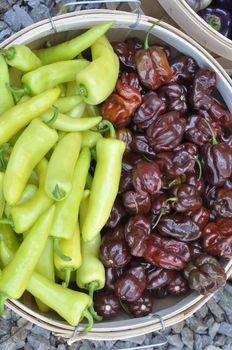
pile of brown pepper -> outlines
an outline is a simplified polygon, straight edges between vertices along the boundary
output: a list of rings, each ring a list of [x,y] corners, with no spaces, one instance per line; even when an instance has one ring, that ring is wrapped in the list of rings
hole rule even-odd
[[[171,59],[171,48],[154,45],[146,50],[139,39],[131,38],[123,42],[111,43],[120,60],[121,71],[114,93],[101,105],[101,111],[104,118],[110,120],[117,129],[117,137],[126,142],[126,152],[123,159],[123,166],[119,192],[104,232],[100,253],[100,257],[106,269],[106,285],[104,291],[96,293],[95,302],[96,311],[106,319],[117,315],[121,306],[129,313],[137,317],[144,316],[152,312],[152,306],[156,299],[172,295],[178,296],[187,293],[190,288],[204,294],[213,293],[226,283],[226,274],[218,260],[232,258],[232,139],[230,128],[232,124],[232,116],[224,105],[212,95],[216,92],[216,74],[207,68],[199,68],[194,59],[183,54]]]

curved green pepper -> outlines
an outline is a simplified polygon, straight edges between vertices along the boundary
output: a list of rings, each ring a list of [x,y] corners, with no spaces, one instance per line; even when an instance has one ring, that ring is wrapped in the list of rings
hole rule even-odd
[[[87,130],[82,132],[82,147],[86,147],[84,146],[91,148],[95,146],[96,146],[97,142],[103,137],[100,132],[95,131]]]
[[[122,158],[125,148],[124,142],[119,140],[102,138],[97,143],[96,147],[97,161],[90,195],[88,211],[83,224],[82,233],[84,241],[90,241],[98,234],[106,223],[110,214],[114,202],[118,192],[121,170]]]
[[[71,239],[65,239],[60,241],[60,248],[63,254],[66,256],[70,257],[72,259],[69,261],[65,261],[62,259],[54,252],[54,263],[57,270],[63,272],[64,274],[64,281],[63,286],[68,288],[72,272],[77,270],[80,266],[82,262],[81,248],[80,243],[80,234],[79,223],[77,223],[76,227],[72,236]]]
[[[33,226],[28,233],[18,249],[15,254],[13,260],[6,266],[2,272],[2,277],[0,280],[0,314],[2,315],[4,312],[4,303],[7,298],[12,298],[16,299],[20,298],[27,287],[30,278],[33,272],[44,249],[52,224],[55,208],[53,205],[49,210],[44,213]]]
[[[61,90],[55,87],[54,89],[50,89],[40,94],[21,104],[16,105],[7,111],[0,115],[0,145],[1,145],[9,141],[17,132],[23,128],[28,124],[34,119],[38,117],[45,112],[52,106],[59,96]]]
[[[67,113],[67,115],[73,118],[78,118],[82,117],[83,114],[86,106],[85,102],[81,101],[83,102],[80,103]]]
[[[70,111],[82,102],[83,98],[80,96],[65,96],[67,97],[62,97],[57,100],[54,104],[54,106],[58,109],[60,113],[64,113],[64,114]]]
[[[3,56],[0,54],[0,100],[0,114],[8,110],[12,107],[14,106],[14,100],[12,95],[7,86],[10,82],[8,67]]]
[[[92,56],[92,62],[88,66],[77,73],[76,77],[77,83],[79,90],[80,95],[82,95],[85,102],[91,105],[97,105],[103,102],[113,91],[115,87],[119,72],[119,60],[112,47],[110,43],[104,35],[100,38],[94,43],[91,48]]]
[[[45,247],[41,256],[36,266],[35,271],[49,280],[54,282],[55,280],[55,274],[53,260],[53,244],[52,240],[49,236],[48,238]],[[37,298],[35,300],[39,310],[42,312],[47,312],[51,309]]]
[[[9,205],[15,205],[20,198],[33,169],[49,150],[56,142],[58,138],[57,132],[49,127],[38,119],[34,119],[24,131],[18,139],[12,151],[7,167],[4,178],[3,189],[4,196]]]
[[[95,290],[98,290],[103,288],[105,284],[105,271],[104,267],[102,263],[98,258],[98,254],[101,243],[101,237],[100,232],[93,240],[86,242],[81,238],[81,243],[82,263],[80,267],[76,273],[76,282],[79,288],[86,289],[89,291],[89,295],[93,301],[93,294]],[[89,197],[82,199],[80,209],[80,224],[82,228],[85,217],[88,211]],[[96,313],[92,305],[89,310],[95,319],[100,320],[101,318]]]
[[[38,68],[42,65],[42,63],[38,57],[30,50],[30,48],[24,45],[14,45],[7,49],[1,49],[2,52],[6,59],[7,64],[23,72],[28,72],[34,70]]]
[[[90,165],[91,157],[90,152],[88,148],[84,147],[81,151],[80,155],[77,161],[74,172],[73,179],[72,188],[70,194],[62,201],[56,202],[56,208],[54,217],[54,221],[52,227],[50,235],[54,238],[54,249],[59,257],[65,260],[70,260],[69,258],[65,257],[62,253],[59,248],[58,243],[60,239],[71,239],[76,226],[76,222],[78,217],[80,202],[83,194],[87,176]]]
[[[21,233],[26,231],[32,226],[42,213],[46,210],[52,205],[53,201],[52,199],[48,197],[45,191],[44,186],[46,176],[47,172],[48,162],[44,157],[38,164],[35,169],[37,174],[39,178],[39,186],[38,190],[31,200],[25,203],[11,207],[10,212],[10,216],[13,221],[13,227],[17,233]]]
[[[67,197],[71,190],[72,186],[72,181],[75,167],[79,154],[81,147],[81,143],[82,139],[81,134],[76,132],[77,133],[68,133],[59,141],[54,150],[49,161],[48,166],[47,173],[45,181],[45,190],[48,196],[54,200],[58,201],[62,200]]]
[[[82,34],[70,40],[52,47],[46,48],[44,49],[34,50],[35,54],[39,57],[43,64],[44,65],[59,61],[70,60],[78,56],[82,52],[88,48],[100,37],[107,32],[107,30],[116,22],[112,21],[94,27],[90,29]]]
[[[87,60],[79,59],[81,60],[65,61],[58,62],[45,66],[43,66],[33,71],[24,74],[21,80],[23,85],[23,89],[15,89],[15,94],[22,94],[36,95],[41,93],[49,88],[53,88],[59,84],[74,80],[77,73],[84,68],[90,64]],[[13,93],[15,88],[12,88]]]
[[[83,118],[73,118],[61,113],[58,113],[57,118],[52,125],[52,127],[58,130],[62,131],[71,132],[82,131],[87,130],[97,125],[101,122],[102,118],[103,117],[97,116],[99,117]],[[54,111],[55,110],[51,109],[41,115],[41,119],[46,122],[48,122],[53,119]]]
[[[15,253],[19,247],[19,241],[15,233],[10,226],[2,224],[0,224],[0,259],[1,267],[3,267],[9,264],[9,263],[12,259],[12,257]]]

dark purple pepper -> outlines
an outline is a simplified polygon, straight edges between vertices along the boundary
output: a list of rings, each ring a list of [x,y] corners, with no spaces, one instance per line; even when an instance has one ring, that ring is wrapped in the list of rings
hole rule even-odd
[[[198,15],[204,19],[211,27],[223,35],[229,38],[232,32],[232,16],[230,12],[224,9],[220,8],[209,7],[207,8],[202,10],[198,12]]]
[[[116,317],[119,312],[120,308],[120,303],[118,299],[114,294],[110,293],[111,294],[107,293],[100,292],[95,294],[95,300],[94,304],[97,314],[101,316],[105,319],[111,319],[115,317]]]

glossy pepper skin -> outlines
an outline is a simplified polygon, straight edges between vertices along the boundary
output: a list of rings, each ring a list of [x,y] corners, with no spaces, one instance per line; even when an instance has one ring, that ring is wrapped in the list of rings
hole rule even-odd
[[[192,220],[182,215],[164,215],[166,216],[162,217],[157,227],[157,229],[160,235],[166,237],[171,237],[184,242],[189,242],[193,241],[197,239],[201,236],[201,231],[199,226]]]
[[[15,106],[1,114],[0,119],[0,145],[1,145],[9,141],[17,132],[23,128],[28,124],[34,119],[38,117],[49,109],[57,99],[60,93],[60,88],[53,88],[55,89],[50,89],[36,96],[21,104]]]
[[[196,72],[198,68],[196,61],[192,58],[188,56],[182,55],[180,55],[172,60],[171,65],[171,69],[173,76],[171,80],[173,82],[180,84],[184,83],[188,83],[192,81]]]
[[[135,317],[142,317],[152,313],[153,301],[153,297],[151,293],[149,291],[145,290],[142,294],[136,301],[132,302],[125,302],[125,305],[128,311]]]
[[[113,206],[108,220],[105,226],[109,228],[114,228],[122,221],[125,216],[125,211],[123,207],[122,201],[121,200],[118,195],[115,201]]]
[[[226,284],[226,275],[224,270],[218,261],[214,257],[204,254],[199,254],[192,257],[192,261],[185,267],[184,271],[184,275],[188,282],[190,288],[199,292],[204,295],[210,294],[215,292]]]
[[[124,142],[126,146],[126,152],[132,151],[131,150],[132,136],[132,132],[127,128],[121,128],[116,131],[116,138]]]
[[[53,243],[51,237],[48,237],[45,247],[36,266],[35,271],[41,275],[45,277],[51,281],[55,282],[55,275],[53,259]],[[39,300],[40,299],[35,299],[37,305],[39,310],[42,312],[47,312],[51,309],[50,308]]]
[[[137,192],[143,195],[149,194],[154,195],[160,191],[162,185],[160,169],[157,163],[152,161],[151,162],[143,161],[142,159],[142,161],[138,163],[132,172],[132,179],[133,185]]]
[[[203,231],[202,242],[203,248],[205,252],[211,255],[222,258],[227,259],[231,259],[232,255],[232,219],[228,218],[219,218],[216,222],[208,223]]]
[[[190,213],[190,217],[194,223],[195,222],[198,225],[201,230],[206,226],[209,220],[210,216],[210,212],[203,206],[198,209]]]
[[[42,253],[46,243],[51,227],[55,208],[53,206],[42,215],[32,227],[19,247],[10,263],[5,267],[2,273],[0,284],[1,300],[1,314],[3,311],[4,302],[8,297],[11,298],[16,299],[20,298],[27,287],[28,283]],[[18,273],[14,273],[17,269]]]
[[[0,101],[0,114],[14,106],[14,100],[12,95],[6,85],[10,83],[10,78],[7,64],[2,54],[0,54],[0,73],[1,77],[0,88],[1,92]]]
[[[159,89],[158,92],[159,97],[164,101],[167,106],[167,111],[176,111],[180,112],[180,116],[184,116],[186,115],[188,110],[187,97],[187,90],[185,86],[184,85],[180,85],[176,83],[169,83]]]
[[[179,296],[185,294],[186,294],[189,289],[188,283],[187,281],[181,272],[175,271],[174,275],[170,282],[169,284],[168,282],[167,288],[168,294],[175,296]]]
[[[182,213],[186,212],[190,210],[196,210],[201,207],[202,203],[202,200],[200,196],[195,187],[194,187],[190,185],[182,184],[174,187],[171,191],[172,196],[176,197],[176,201],[172,201],[172,208],[178,212],[178,213]]]
[[[193,83],[192,92],[190,99],[191,105],[192,103],[193,108],[198,109],[204,109],[208,110],[210,108],[212,100],[211,99],[211,94],[215,88],[216,86],[216,73],[208,69],[204,68],[200,68],[196,73],[194,77]]]
[[[141,95],[138,89],[134,87],[129,83],[124,81],[120,78],[119,78],[116,84],[116,92],[112,93],[105,102],[104,101],[101,107],[101,113],[104,118],[112,122],[116,128],[121,128],[126,126],[130,123],[132,115],[135,111],[140,105],[142,101]]]
[[[135,217],[131,217],[127,223],[126,223],[124,231],[125,237],[125,238],[130,248],[131,252],[132,255],[140,257],[143,256],[144,251],[146,247],[146,241],[148,238],[151,232],[151,223],[149,219],[145,216],[143,215],[136,215]]]
[[[135,56],[135,60],[138,73],[141,81],[144,86],[151,90],[155,90],[160,86],[167,83],[171,80],[172,76],[171,68],[170,67],[166,55],[162,49],[156,46],[152,46],[146,50],[142,49],[136,52]]]
[[[115,228],[113,232],[109,232],[104,235],[99,252],[100,258],[105,267],[110,267],[119,269],[125,266],[130,262],[131,258],[130,250],[128,245],[125,239],[124,232],[124,228],[121,224]]]
[[[179,112],[173,111],[162,115],[158,118],[151,124],[147,130],[147,134],[149,145],[153,148],[155,152],[159,152],[172,150],[174,148],[180,143],[184,133],[186,122],[184,118],[180,118]]]
[[[213,144],[206,143],[201,149],[201,155],[203,170],[205,178],[210,184],[218,187],[223,185],[227,179],[231,176],[232,172],[232,151],[229,146],[229,145],[225,143],[221,143]]]
[[[0,264],[1,268],[9,264],[20,245],[18,238],[15,233],[9,225],[0,224]]]
[[[172,279],[174,274],[172,270],[165,269],[158,267],[153,267],[149,272],[148,270],[147,279],[147,284],[146,289],[150,290],[148,291],[153,291],[160,288],[164,287],[168,285]]]
[[[15,205],[18,201],[21,195],[33,169],[37,164],[55,144],[58,139],[58,135],[56,131],[52,129],[38,119],[34,119],[30,124],[23,132],[18,139],[12,151],[10,159],[8,163],[4,178],[3,189],[6,201],[11,205]],[[15,176],[16,172],[18,176]]]
[[[144,267],[140,266],[136,267],[133,267],[126,271],[117,281],[115,287],[115,294],[123,301],[133,302],[140,298],[146,286],[146,275]]]
[[[86,316],[86,311],[92,302],[91,298],[87,294],[78,292],[67,288],[63,288],[62,286],[49,280],[36,272],[34,272],[28,284],[27,289],[32,295],[42,301],[46,305],[55,311],[71,325],[75,327],[80,322],[82,318]]]
[[[111,319],[115,318],[118,314],[120,310],[120,303],[118,297],[115,296],[115,294],[107,292],[101,292],[96,294],[94,301],[96,312],[105,319]]]
[[[178,146],[171,151],[167,152],[161,152],[157,154],[156,160],[159,165],[161,172],[166,176],[172,178],[176,178],[179,176],[184,176],[190,173],[191,174],[194,170],[196,162],[197,149],[195,145],[191,143],[183,143]],[[185,181],[180,181],[181,183]]]
[[[45,191],[44,186],[45,179],[47,171],[48,162],[46,158],[43,158],[38,164],[35,169],[39,179],[39,186],[37,191],[30,200],[28,200],[24,203],[18,204],[18,203],[14,206],[10,208],[10,215],[13,222],[14,230],[18,233],[22,233],[28,230],[45,210],[46,210],[52,205],[53,201],[52,199],[48,197]]]
[[[148,139],[144,134],[134,134],[132,140],[131,145],[131,149],[135,152],[139,154],[146,155],[149,157],[154,158],[156,154],[155,152],[149,144]]]
[[[137,38],[129,38],[124,41],[126,42],[113,42],[111,43],[113,48],[115,52],[118,56],[120,61],[120,64],[122,68],[127,69],[134,71],[136,70],[135,58],[135,54],[138,50],[142,49],[142,42]]]
[[[40,67],[23,75],[22,79],[22,83],[26,93],[30,95],[37,95],[50,88],[52,88],[62,83],[75,80],[76,74],[90,64],[88,61],[81,59],[77,59],[72,61],[64,61],[53,63],[52,64]]]
[[[214,208],[216,212],[220,217],[231,218],[232,218],[232,190],[230,189],[224,188],[220,188],[217,193],[216,198],[214,205]]]
[[[101,230],[109,218],[112,207],[118,191],[121,172],[122,157],[125,149],[125,145],[122,141],[111,138],[107,139],[104,138],[98,141],[96,148],[97,156],[97,163],[95,171],[89,200],[89,206],[82,230],[83,239],[86,241],[93,239]],[[102,182],[102,176],[104,176],[104,182]]]
[[[33,53],[31,49],[24,45],[14,45],[9,48],[4,50],[4,56],[5,54],[7,64],[23,72],[26,72],[34,70],[38,68],[42,65],[42,63],[38,57]]]
[[[144,214],[148,213],[151,207],[151,200],[149,194],[143,195],[142,195],[135,191],[128,191],[124,193],[123,194],[123,203],[126,210],[129,214],[134,215],[140,214]]]
[[[82,52],[88,48],[99,38],[106,33],[109,28],[114,24],[114,20],[106,23],[94,27],[72,39],[63,43],[47,48],[43,48],[38,50],[34,50],[34,52],[39,58],[42,62],[43,65],[45,65],[56,62],[68,60],[71,60],[76,57]]]
[[[190,252],[188,247],[186,243],[181,242],[171,239],[161,237],[156,234],[152,234],[147,241],[147,246],[143,256],[146,261],[156,266],[168,269],[176,270],[183,269],[190,260]]]
[[[104,35],[95,41],[91,47],[92,59],[91,63],[83,69],[76,74],[76,79],[80,94],[83,96],[83,100],[87,103],[91,105],[97,105],[101,103],[106,100],[113,91],[115,87],[116,82],[118,78],[119,70],[119,61],[117,55],[115,54],[111,45],[107,38]]]
[[[54,264],[57,270],[62,271],[65,275],[65,280],[63,284],[63,286],[67,288],[69,286],[70,278],[72,272],[77,270],[81,265],[82,264],[81,243],[80,230],[78,222],[71,238],[69,239],[65,239],[60,241],[59,245],[61,250],[64,255],[69,257],[72,260],[68,261],[65,261],[58,256],[56,252],[54,252]]]
[[[231,11],[229,11],[223,8],[208,7],[198,12],[198,15],[204,19],[211,27],[226,37],[230,37],[232,32],[232,18]]]
[[[145,129],[150,125],[151,125],[154,120],[160,115],[164,113],[166,109],[166,105],[164,101],[160,98],[156,92],[152,91],[150,91],[144,95],[143,99],[141,104],[134,114],[132,119],[134,124],[138,126],[141,129]]]
[[[66,198],[70,192],[72,188],[72,183],[75,166],[78,158],[81,147],[82,137],[80,133],[68,133],[58,142],[52,154],[48,164],[46,177],[44,186],[47,194],[50,198],[56,201],[62,200]]]
[[[76,164],[73,177],[72,189],[69,195],[62,201],[56,202],[56,207],[52,226],[50,234],[55,240],[60,239],[71,239],[71,238],[76,227],[76,221],[78,216],[80,204],[83,194],[87,176],[90,164],[91,158],[90,151],[87,147],[83,147],[81,151],[80,155]]]

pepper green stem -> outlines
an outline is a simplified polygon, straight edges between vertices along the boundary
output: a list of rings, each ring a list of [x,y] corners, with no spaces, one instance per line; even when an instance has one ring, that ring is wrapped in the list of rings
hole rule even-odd
[[[81,95],[87,98],[88,96],[88,92],[86,88],[83,84],[80,84],[79,87],[79,91],[80,95]]]
[[[116,137],[116,133],[113,125],[110,121],[106,120],[102,120],[99,124],[98,127],[99,125],[99,129],[98,131],[102,133],[107,132],[105,131],[109,131],[110,133],[110,137],[115,139]]]
[[[14,47],[11,47],[5,50],[5,56],[7,59],[9,61],[15,58],[16,51]]]
[[[217,31],[219,31],[221,27],[221,19],[216,16],[212,15],[208,15],[207,18],[207,22],[211,27]]]
[[[64,288],[68,288],[70,281],[71,273],[73,270],[72,268],[68,268],[68,267],[64,269],[65,279],[65,280],[62,284],[62,285]]]
[[[165,213],[165,211],[166,213],[165,208],[161,208],[160,213],[155,223],[152,227],[153,230],[158,224],[160,220]]]
[[[93,302],[93,297],[94,291],[98,289],[99,285],[96,281],[92,282],[88,285],[89,295]],[[102,320],[102,317],[98,315],[96,311],[94,309],[93,303],[89,308],[89,311],[94,319],[100,321]]]
[[[52,194],[55,200],[56,199],[58,201],[62,200],[65,197],[66,193],[65,191],[59,188],[58,184],[56,184],[55,188],[52,192]]]
[[[5,317],[5,306],[4,308],[5,304],[6,299],[7,301],[7,296],[5,294],[1,293],[0,294],[0,316]]]
[[[96,147],[95,147],[91,149],[91,158],[95,160],[96,162],[97,160],[97,158]]]
[[[25,87],[19,88],[11,86],[8,84],[6,84],[7,89],[16,97],[21,97],[27,94],[29,94],[28,90]]]
[[[57,119],[59,115],[59,109],[55,106],[51,107],[54,109],[54,114],[52,118],[46,122],[45,123],[47,126],[52,127],[55,122]]]
[[[214,132],[209,122],[204,118],[203,121],[204,119],[204,121],[207,125],[208,126],[212,136],[212,144],[214,145],[218,144],[218,143],[215,136]]]
[[[144,48],[145,50],[149,49],[149,36],[153,28],[161,22],[163,20],[159,19],[161,20],[156,21],[150,28],[146,35],[144,43]]]
[[[178,202],[179,198],[178,200],[178,197],[171,197],[167,199],[166,202]]]
[[[85,310],[83,313],[83,317],[87,319],[88,323],[86,326],[79,334],[82,336],[86,335],[92,328],[94,323],[93,318],[91,314],[88,310]]]
[[[65,261],[68,261],[66,262],[73,260],[70,257],[66,256],[63,254],[61,248],[60,250],[59,242],[60,238],[54,237],[53,238],[53,244],[54,250],[59,257],[61,259]]]
[[[199,170],[199,175],[197,179],[199,182],[202,176],[202,168],[201,163],[198,157],[196,157],[195,160]]]
[[[4,217],[0,219],[0,224],[4,224],[9,225],[13,227],[14,227],[14,223],[12,218],[11,217],[7,218],[8,217]]]
[[[143,155],[144,160],[150,163],[151,162],[153,161],[150,159],[145,155]]]

